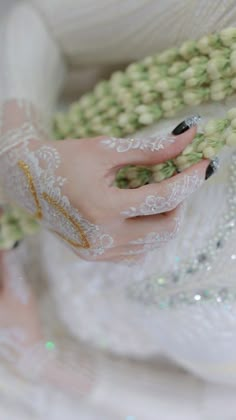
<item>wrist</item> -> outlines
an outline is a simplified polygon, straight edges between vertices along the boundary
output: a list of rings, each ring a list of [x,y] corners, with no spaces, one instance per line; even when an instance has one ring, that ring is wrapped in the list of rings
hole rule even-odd
[[[33,189],[29,177],[30,170],[29,165],[30,157],[37,148],[43,144],[46,136],[45,132],[42,126],[40,115],[38,111],[33,104],[23,99],[10,99],[2,104],[0,113],[1,117],[0,132],[0,181],[2,191],[1,195],[4,201],[15,202],[22,207],[25,208],[25,200],[27,197],[27,189]],[[35,174],[31,174],[32,178]]]

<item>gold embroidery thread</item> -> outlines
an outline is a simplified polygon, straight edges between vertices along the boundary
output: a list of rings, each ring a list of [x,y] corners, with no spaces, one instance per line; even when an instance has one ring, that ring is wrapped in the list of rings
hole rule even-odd
[[[74,247],[87,249],[90,248],[90,244],[80,224],[55,200],[51,197],[45,192],[43,191],[42,196],[48,203],[59,211],[75,228],[78,232],[81,238],[82,244],[78,244],[78,243],[56,232],[60,237]],[[19,168],[23,171],[28,182],[29,189],[34,199],[37,211],[33,216],[38,219],[42,219],[43,215],[42,208],[38,196],[33,177],[31,173],[30,168],[24,161],[19,161],[18,164]]]
[[[42,219],[43,215],[42,210],[34,182],[33,177],[31,173],[29,165],[28,165],[23,161],[21,159],[18,163],[19,168],[23,171],[26,178],[27,178],[29,189],[34,199],[37,211],[36,212],[33,216],[38,219]]]
[[[63,215],[75,228],[79,233],[82,241],[82,244],[78,244],[78,243],[65,237],[57,232],[61,238],[68,242],[68,243],[74,247],[79,248],[83,248],[87,249],[90,248],[90,244],[80,224],[62,207],[56,200],[51,197],[45,192],[44,191],[42,195],[45,201],[46,201]]]

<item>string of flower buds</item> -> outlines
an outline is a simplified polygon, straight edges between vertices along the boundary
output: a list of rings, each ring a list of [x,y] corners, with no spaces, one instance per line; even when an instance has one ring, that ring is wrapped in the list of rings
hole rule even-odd
[[[196,163],[205,158],[210,159],[214,158],[224,146],[236,146],[236,107],[227,112],[227,118],[223,119],[211,120],[206,124],[201,133],[197,133],[192,143],[186,147],[184,151],[176,158],[163,163],[147,167],[141,166],[126,166],[120,169],[116,177],[116,185],[120,188],[136,188],[145,184],[159,182],[172,176],[177,173],[181,172]]]
[[[71,105],[67,114],[57,114],[54,124],[54,130],[56,138],[60,139],[68,137],[82,138],[100,135],[110,135],[116,137],[128,135],[163,118],[173,117],[177,112],[187,105],[198,105],[209,100],[218,101],[222,100],[236,91],[236,28],[227,28],[219,33],[206,36],[197,41],[187,41],[179,48],[169,49],[160,54],[149,57],[128,66],[124,72],[118,71],[114,73],[109,80],[100,82],[91,93],[86,94],[77,102]]]
[[[120,137],[128,135],[163,118],[173,117],[176,113],[187,105],[199,105],[204,102],[211,101],[220,101],[236,92],[236,28],[227,28],[219,33],[207,35],[196,41],[187,41],[179,48],[171,48],[157,55],[147,57],[140,61],[129,65],[124,72],[118,71],[114,73],[108,81],[100,81],[91,93],[86,94],[77,102],[71,105],[68,112],[64,114],[56,114],[54,121],[54,134],[56,139],[63,139],[68,137],[82,138],[100,135],[108,135],[116,137]],[[183,170],[204,158],[214,158],[224,145],[236,146],[236,108],[229,111],[225,119],[221,119],[209,121],[201,133],[197,134],[193,142],[175,159],[151,167],[126,166],[117,173],[116,185],[122,188],[135,188],[151,182],[159,182]],[[31,217],[21,211],[9,207],[0,218],[0,249],[7,249],[17,240],[21,239],[25,234],[34,232],[38,226]]]

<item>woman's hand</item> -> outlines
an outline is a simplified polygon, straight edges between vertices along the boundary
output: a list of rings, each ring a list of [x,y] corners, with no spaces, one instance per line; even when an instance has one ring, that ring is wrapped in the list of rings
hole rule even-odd
[[[149,165],[161,163],[178,155],[193,139],[197,129],[189,123],[182,123],[182,134],[157,135],[155,140],[139,141],[132,139],[97,138],[51,142],[41,139],[33,124],[30,128],[20,126],[14,135],[15,141],[9,135],[11,142],[0,154],[1,167],[0,174],[4,181],[6,192],[10,198],[26,209],[71,246],[77,254],[88,260],[116,261],[139,258],[149,250],[163,245],[177,234],[182,220],[182,204],[187,197],[203,184],[209,161],[205,160],[175,176],[158,184],[151,184],[135,189],[123,190],[114,186],[115,175],[119,168],[128,164]],[[20,111],[22,115],[18,120],[22,118],[25,112],[24,106]]]

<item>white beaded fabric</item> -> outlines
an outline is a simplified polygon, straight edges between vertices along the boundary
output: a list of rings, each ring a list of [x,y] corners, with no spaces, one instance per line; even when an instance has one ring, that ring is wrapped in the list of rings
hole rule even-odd
[[[51,333],[57,332],[58,337],[68,334],[73,337],[75,344],[84,341],[88,347],[99,348],[120,356],[141,358],[133,371],[128,360],[122,376],[119,367],[111,387],[110,373],[104,374],[99,390],[93,400],[103,404],[98,410],[85,412],[80,404],[76,405],[77,414],[84,420],[99,419],[99,410],[104,411],[104,420],[128,419],[136,416],[135,420],[156,420],[156,412],[165,420],[205,420],[209,418],[229,420],[232,413],[236,415],[235,399],[236,381],[236,307],[235,290],[236,254],[235,207],[236,167],[235,156],[230,152],[220,154],[221,166],[217,174],[209,180],[187,200],[184,226],[178,236],[163,248],[150,253],[142,265],[133,267],[104,263],[90,263],[77,259],[63,244],[50,234],[43,231],[35,238],[26,242],[24,246],[28,251],[26,261],[30,279],[35,288],[47,328]],[[84,72],[99,74],[150,54],[180,43],[186,39],[199,37],[213,30],[236,24],[236,6],[233,0],[223,1],[198,0],[135,1],[129,0],[123,3],[113,0],[97,2],[81,0],[33,0],[37,12],[32,13],[42,17],[41,24],[50,40],[53,40],[54,54],[43,56],[36,70],[30,60],[25,34],[24,50],[35,79],[28,89],[26,82],[18,80],[17,86],[27,99],[37,102],[37,96],[41,109],[45,100],[45,109],[53,109],[53,99],[57,96],[62,76],[57,62],[67,63],[70,70],[77,73],[80,80],[75,89],[79,92],[83,91]],[[221,116],[236,102],[233,98],[224,103],[205,105],[187,111],[188,115],[199,113],[204,118]],[[145,133],[151,134],[161,129],[172,128],[186,117],[186,111],[178,115],[176,120],[162,122]],[[144,389],[139,382],[140,370],[146,369],[150,356],[157,358],[153,368],[153,381],[147,373]],[[173,360],[177,366],[184,367],[189,373],[184,373],[171,365],[161,375],[160,360],[163,355]],[[55,413],[57,404],[73,420],[73,403],[54,398]],[[37,79],[47,75],[47,64],[50,69],[50,82],[46,84],[51,103],[46,93],[42,94],[42,84],[37,85]],[[7,370],[3,367],[1,372],[9,386],[18,387]],[[17,27],[24,32],[24,27],[20,19],[22,11],[16,9]],[[28,19],[27,34],[29,30],[34,33],[34,20]],[[4,99],[7,93],[0,71],[0,92],[4,90]],[[90,77],[85,86],[93,85],[96,77]],[[5,414],[11,410],[5,401],[2,407],[6,406]],[[104,362],[103,367],[110,371],[109,363]],[[17,56],[20,64],[23,52]],[[195,379],[190,373],[195,373],[200,379]],[[8,62],[11,67],[15,62]],[[183,388],[179,391],[180,382]]]

